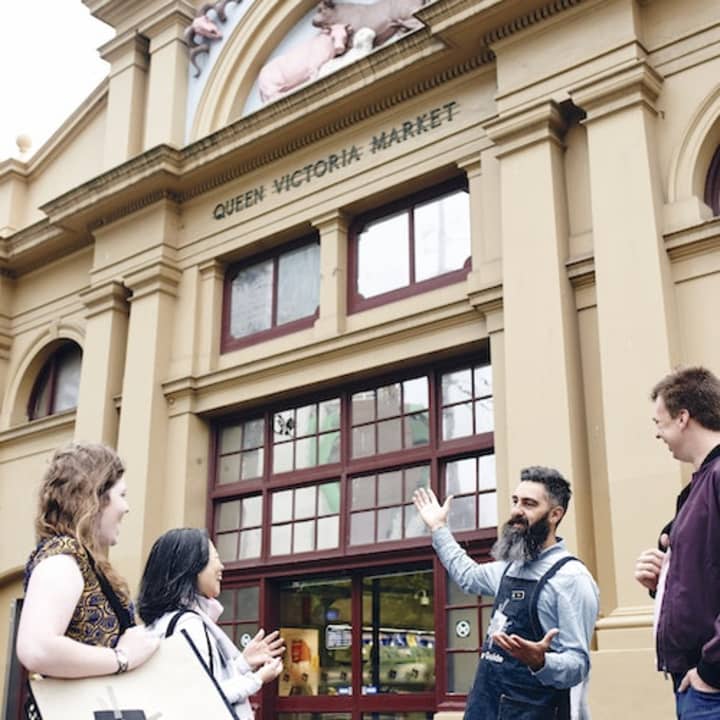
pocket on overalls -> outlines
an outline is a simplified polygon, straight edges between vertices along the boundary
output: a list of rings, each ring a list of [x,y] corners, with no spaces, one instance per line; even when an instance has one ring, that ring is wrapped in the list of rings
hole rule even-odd
[[[498,720],[555,720],[557,717],[557,708],[553,706],[539,705],[511,698],[505,695],[501,695],[498,714]]]

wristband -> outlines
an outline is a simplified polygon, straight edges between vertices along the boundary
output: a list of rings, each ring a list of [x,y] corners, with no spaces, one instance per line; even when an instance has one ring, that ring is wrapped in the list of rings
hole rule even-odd
[[[118,648],[113,648],[116,657],[117,665],[117,669],[115,674],[120,674],[126,672],[128,669],[128,660],[127,656],[124,651]]]

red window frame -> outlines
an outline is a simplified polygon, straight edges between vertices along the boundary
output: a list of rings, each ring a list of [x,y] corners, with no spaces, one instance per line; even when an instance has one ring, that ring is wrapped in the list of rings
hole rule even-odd
[[[714,217],[720,215],[720,145],[716,150],[711,160],[706,177],[704,193],[704,202],[712,209]]]
[[[76,343],[68,340],[55,350],[46,361],[36,379],[28,401],[27,414],[29,420],[33,420],[52,416],[57,412],[55,407],[57,399],[56,394],[59,369],[70,354],[79,353],[82,363],[82,348]],[[39,411],[37,407],[39,399],[46,387],[49,387],[47,408]],[[77,398],[74,406],[77,407]]]
[[[317,308],[313,314],[282,324],[277,324],[278,285],[279,277],[278,271],[279,261],[282,256],[289,252],[314,243],[319,244],[319,233],[311,233],[300,238],[295,241],[272,250],[251,256],[229,266],[225,274],[223,292],[223,305],[221,329],[221,352],[225,353],[262,342],[306,328],[311,327],[319,316],[319,297]],[[269,328],[238,338],[231,336],[232,284],[238,273],[248,267],[268,260],[273,260],[273,269],[271,324]]]
[[[471,268],[471,253],[462,268],[420,281],[415,281],[415,250],[413,212],[414,208],[433,199],[439,199],[457,190],[468,190],[467,178],[460,177],[449,181],[372,210],[359,216],[352,222],[349,233],[348,276],[348,312],[353,313],[376,307],[408,297],[459,282],[465,279]],[[408,243],[409,281],[408,285],[367,298],[361,295],[358,290],[358,266],[359,236],[369,223],[403,211],[409,211],[410,217]]]

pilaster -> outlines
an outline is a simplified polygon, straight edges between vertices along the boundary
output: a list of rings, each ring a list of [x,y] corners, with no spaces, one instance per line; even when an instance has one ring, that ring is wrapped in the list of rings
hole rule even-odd
[[[199,273],[200,285],[198,296],[198,315],[195,371],[197,375],[208,373],[216,369],[220,351],[222,329],[224,280],[226,268],[225,264],[213,258],[200,264],[198,269]]]
[[[312,221],[313,226],[317,229],[320,235],[320,278],[319,317],[314,326],[316,337],[333,337],[343,333],[346,327],[347,309],[348,235],[349,217],[340,211],[334,211]]]
[[[11,311],[14,288],[14,279],[8,272],[0,268],[0,403],[1,403],[5,395],[8,368],[13,340],[11,322]],[[0,415],[3,415],[3,409],[0,405]]]

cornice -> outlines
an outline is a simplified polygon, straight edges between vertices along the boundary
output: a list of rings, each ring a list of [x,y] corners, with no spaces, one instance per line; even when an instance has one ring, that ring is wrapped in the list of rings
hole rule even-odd
[[[182,274],[173,264],[166,260],[161,260],[151,265],[140,268],[129,273],[123,278],[124,284],[133,292],[129,302],[134,302],[149,295],[157,293],[165,294],[175,297]]]
[[[98,49],[102,58],[111,64],[110,75],[114,75],[134,65],[146,71],[149,66],[149,40],[135,29],[131,29],[113,38]],[[119,64],[119,60],[124,60],[123,64]]]
[[[90,318],[109,311],[128,313],[129,309],[128,299],[129,293],[129,289],[120,282],[116,280],[110,280],[87,288],[80,293],[80,298],[86,308],[86,318]]]
[[[76,409],[71,409],[39,419],[25,422],[0,432],[0,444],[2,444],[32,436],[40,436],[61,430],[65,431],[74,427],[76,416]]]
[[[503,306],[503,289],[502,282],[498,284],[491,284],[469,293],[468,298],[471,306],[477,311],[485,315],[502,310]]]
[[[664,236],[666,249],[671,260],[678,260],[706,254],[720,250],[720,218],[716,218],[688,228],[668,234]]]
[[[562,139],[566,126],[566,121],[558,105],[552,101],[544,101],[536,105],[507,113],[485,123],[484,128],[488,136],[498,147],[498,158],[504,156],[539,142],[547,141],[562,145]]]

